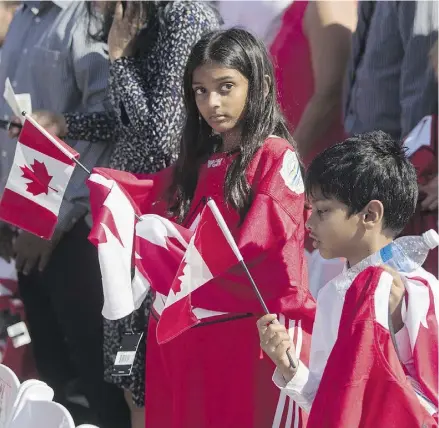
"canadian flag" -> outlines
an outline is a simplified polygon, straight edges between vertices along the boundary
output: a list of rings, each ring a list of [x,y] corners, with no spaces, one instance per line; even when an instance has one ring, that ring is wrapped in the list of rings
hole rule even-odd
[[[171,286],[184,256],[193,232],[161,216],[152,214],[141,216],[136,226],[135,245],[135,275],[133,281],[133,288],[140,297],[146,294],[151,284],[155,290],[164,295],[168,295]]]
[[[104,305],[102,313],[105,318],[113,320],[123,318],[140,307],[151,286],[167,295],[193,232],[158,215],[150,214],[139,217],[141,211],[139,206],[145,199],[154,194],[154,186],[163,178],[159,175],[141,179],[129,173],[102,168],[95,168],[87,183],[90,190],[90,200],[93,224],[89,239],[97,248],[101,270],[104,296]],[[134,265],[134,277],[132,270]]]
[[[157,339],[159,344],[166,343],[200,322],[192,310],[191,299],[191,294],[214,278],[225,272],[240,261],[242,257],[214,201],[210,200],[202,211],[197,227],[190,241],[166,300],[165,307],[160,318],[157,328]]]
[[[25,121],[17,143],[14,159],[0,204],[0,218],[5,221],[34,234],[46,239],[51,239],[57,222],[57,218],[64,194],[75,167],[74,159],[79,157],[79,154],[59,139],[51,135],[31,118],[27,117]]]
[[[123,318],[139,307],[142,302],[136,303],[139,299],[133,295],[131,283],[131,272],[135,222],[135,211],[131,202],[117,182],[98,173],[92,173],[87,183],[90,190],[90,198],[93,226],[89,236],[90,241],[97,246],[102,278],[104,298],[104,305],[101,314],[106,318],[112,320]]]
[[[356,276],[346,292],[336,340],[325,368],[311,408],[307,427],[312,428],[366,428],[373,427],[382,428],[395,427],[410,428],[414,427],[437,428],[438,388],[438,321],[439,286],[438,279],[421,268],[403,278],[406,292],[402,310],[405,328],[396,335],[402,334],[400,341],[395,340],[400,356],[396,351],[389,330],[389,319],[388,302],[393,278],[379,267],[369,267]]]

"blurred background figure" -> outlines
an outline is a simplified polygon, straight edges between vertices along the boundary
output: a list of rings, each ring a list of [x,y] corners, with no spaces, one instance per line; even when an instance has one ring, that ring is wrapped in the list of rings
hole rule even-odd
[[[418,123],[424,116],[437,113],[437,85],[433,68],[429,63],[429,54],[438,36],[438,3],[424,0],[396,2],[390,1],[358,1],[358,25],[354,36],[352,53],[348,71],[344,126],[347,134],[351,135],[376,130],[382,130],[396,139],[404,138]]]
[[[1,49],[3,44],[11,21],[17,8],[22,3],[19,1],[11,1],[0,1],[0,62],[1,60]]]
[[[437,230],[438,226],[438,133],[438,114],[432,114],[424,117],[403,141],[406,147],[412,154],[411,159],[417,170],[419,190],[419,198],[416,212],[401,235],[419,235],[428,230],[433,229]],[[423,266],[428,271],[437,277],[438,275],[438,248],[430,251],[426,261]],[[437,39],[429,54],[431,67],[433,69],[437,82],[438,78],[438,42]]]
[[[250,32],[262,40],[268,48],[273,41],[282,23],[282,17],[285,10],[292,4],[293,0],[283,0],[235,1],[224,0],[226,1],[217,1],[213,2],[220,14],[223,21],[223,27],[226,28],[238,27],[243,28]]]
[[[101,276],[96,249],[88,240],[90,226],[84,221],[89,208],[85,172],[76,168],[65,194],[54,236],[50,242],[22,230],[14,244],[20,296],[24,302],[36,365],[41,379],[55,389],[55,399],[70,409],[77,422],[94,422],[101,428],[125,428],[129,426],[129,412],[120,389],[104,381],[103,352],[103,326],[101,313],[103,302],[103,292],[100,284]],[[9,78],[16,94],[30,93],[33,109],[46,109],[56,112],[98,112],[104,109],[108,79],[109,63],[105,43],[88,40],[87,32],[88,26],[86,1],[24,1],[14,16],[4,42],[0,67],[0,95],[4,92],[5,79]],[[82,163],[89,169],[97,165],[107,165],[112,145],[100,143],[94,144],[78,139],[71,139],[67,142],[80,153]],[[3,190],[14,158],[16,140],[8,136],[6,130],[0,130],[0,194]],[[87,418],[82,408],[74,407],[69,399],[68,385],[73,379],[79,379],[82,391],[87,399],[90,413]],[[0,118],[8,120],[12,113],[2,96],[0,102]],[[0,230],[0,240],[11,242],[9,225],[4,225]]]
[[[281,105],[302,158],[306,166],[320,152],[335,143],[343,140],[342,113],[343,84],[351,47],[352,36],[356,23],[356,0],[346,1],[294,1],[283,15],[282,25],[271,47],[271,51],[276,69],[276,75]]]
[[[347,77],[347,88],[345,108],[345,130],[349,135],[376,130],[383,130],[394,138],[404,140],[410,134],[411,142],[407,141],[406,145],[414,143],[423,146],[410,157],[417,167],[420,198],[416,213],[403,233],[408,234],[419,234],[430,228],[437,228],[437,138],[438,88],[435,73],[435,63],[431,64],[431,52],[437,53],[433,46],[437,42],[439,22],[437,2],[425,1],[406,1],[402,2],[382,1],[360,1],[358,5],[358,24],[353,41],[353,49]],[[436,248],[431,252],[423,268],[438,276],[438,252]],[[428,116],[428,124],[416,137],[412,131]]]
[[[344,139],[342,116],[343,85],[351,48],[352,37],[356,24],[356,0],[330,1],[293,1],[283,14],[281,24],[270,48],[274,63],[279,94],[279,100],[302,159],[306,167],[316,155],[328,147]],[[310,290],[314,297],[323,285],[341,272],[344,267],[344,260],[324,260],[317,251],[313,249],[310,239],[306,241]]]

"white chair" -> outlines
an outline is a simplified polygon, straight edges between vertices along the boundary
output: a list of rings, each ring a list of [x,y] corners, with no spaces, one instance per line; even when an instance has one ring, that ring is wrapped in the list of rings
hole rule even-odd
[[[35,401],[52,401],[54,394],[53,389],[43,382],[36,380],[28,380],[22,383],[20,387],[6,423],[6,428],[13,426],[19,427],[21,425],[13,425],[26,406],[28,402]]]
[[[100,428],[94,425],[87,424],[83,424],[75,428]]]
[[[11,423],[7,428],[76,428],[72,417],[66,408],[60,404],[52,401],[48,401],[28,400],[24,405]]]
[[[8,419],[11,415],[12,409],[17,397],[20,385],[20,381],[13,371],[8,367],[0,364],[0,428],[6,428]]]

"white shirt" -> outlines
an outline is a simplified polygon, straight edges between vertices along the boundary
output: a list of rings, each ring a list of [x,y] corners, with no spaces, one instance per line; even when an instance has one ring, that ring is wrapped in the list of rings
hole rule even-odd
[[[317,308],[311,341],[310,362],[308,367],[300,360],[297,372],[291,381],[286,383],[280,372],[276,369],[273,376],[274,383],[285,393],[289,396],[304,410],[309,414],[328,360],[338,336],[338,331],[346,293],[355,278],[364,268],[358,270],[355,265],[352,269],[347,270],[332,280],[321,289],[317,298]],[[375,304],[376,320],[388,330],[388,306],[390,291],[393,279],[389,273],[384,272],[379,285],[375,293]],[[410,337],[410,333],[405,326],[396,336],[397,344],[402,362],[406,367],[410,375],[414,377],[414,370],[412,354],[413,343]],[[438,280],[420,267],[409,275],[427,279],[431,285],[439,285]],[[402,311],[403,323],[407,316],[407,312],[411,312],[409,317],[413,317],[413,312],[418,319],[420,316],[418,308],[411,308],[409,298],[409,308],[403,307]],[[404,278],[406,287],[411,281]]]

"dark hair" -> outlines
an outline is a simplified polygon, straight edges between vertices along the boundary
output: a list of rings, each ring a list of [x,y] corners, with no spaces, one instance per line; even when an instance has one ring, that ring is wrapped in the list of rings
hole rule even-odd
[[[306,173],[305,182],[306,191],[309,197],[319,190],[325,198],[334,198],[348,206],[350,216],[359,212],[372,200],[380,200],[384,207],[384,214],[383,229],[390,229],[395,236],[402,231],[415,211],[418,197],[418,191],[416,171],[406,154],[404,147],[381,130],[367,133],[356,135],[323,151],[312,161]]]
[[[193,48],[188,60],[184,76],[184,96],[187,113],[187,118],[181,141],[180,152],[175,168],[173,180],[169,193],[172,214],[182,221],[188,213],[197,184],[199,167],[222,143],[220,136],[213,136],[211,128],[199,114],[192,85],[193,72],[199,66],[213,62],[225,67],[237,70],[248,79],[248,94],[242,122],[242,132],[238,154],[228,169],[224,189],[225,201],[239,212],[242,221],[252,201],[251,190],[246,178],[245,172],[256,151],[261,147],[269,135],[274,134],[293,143],[277,102],[275,80],[272,64],[264,44],[248,32],[239,28],[208,33]],[[270,80],[268,96],[264,96],[264,83],[266,74]]]
[[[138,56],[146,53],[156,42],[160,29],[165,27],[166,23],[164,17],[166,13],[166,8],[173,1],[133,1],[122,1],[123,13],[134,23],[136,19],[139,29],[135,42],[133,52],[133,56]],[[95,6],[92,1],[86,1],[89,18],[88,31],[89,36],[94,40],[107,43],[109,33],[113,20],[115,10],[117,3],[116,1],[106,1],[102,13],[98,13]]]

